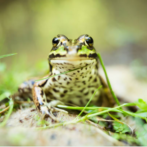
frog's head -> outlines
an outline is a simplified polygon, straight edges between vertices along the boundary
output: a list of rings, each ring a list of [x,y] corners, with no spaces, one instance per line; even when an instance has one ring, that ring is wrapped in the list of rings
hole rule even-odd
[[[97,60],[97,55],[95,49],[93,45],[93,38],[86,34],[84,35],[82,35],[76,39],[72,40],[67,38],[66,36],[62,35],[57,35],[57,37],[53,38],[52,42],[53,46],[52,49],[49,54],[49,61],[51,64],[54,63],[60,63],[64,61],[70,63],[74,64],[77,63],[85,62],[85,63],[92,60]]]

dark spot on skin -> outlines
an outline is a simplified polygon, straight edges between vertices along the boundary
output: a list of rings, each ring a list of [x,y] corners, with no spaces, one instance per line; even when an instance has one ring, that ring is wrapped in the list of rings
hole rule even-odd
[[[45,102],[45,99],[43,99],[43,102]]]
[[[40,110],[40,105],[38,103],[37,109]]]
[[[76,72],[81,72],[79,70]]]
[[[42,87],[47,83],[48,79],[46,80],[41,84],[38,85],[41,87]]]
[[[57,80],[53,77],[52,80],[54,82]]]
[[[64,86],[60,86],[60,88],[67,88]]]
[[[47,103],[51,102],[51,99],[50,101],[51,97],[50,99],[47,99]]]
[[[84,80],[83,82],[84,86],[86,83]]]
[[[58,76],[58,81],[60,78],[60,76]]]
[[[92,77],[91,75],[89,78],[89,82],[92,78]]]
[[[96,79],[95,77],[94,82],[97,82],[97,78]]]
[[[81,76],[84,74],[82,71]]]
[[[83,92],[85,88],[84,87],[81,91],[80,89],[80,92]]]
[[[95,53],[91,54],[90,53],[88,57],[97,58],[97,54]]]
[[[71,89],[70,87],[70,91],[73,91],[72,87]]]
[[[43,90],[41,90],[40,95],[43,96]]]
[[[78,78],[75,79],[78,80]]]
[[[64,90],[64,94],[68,93],[67,92],[67,90]]]
[[[81,96],[79,95],[75,96],[78,98],[81,98]]]
[[[85,76],[81,77],[84,78],[84,77]]]
[[[74,76],[76,73],[73,73]]]
[[[94,90],[92,90],[91,92],[93,95],[94,91]]]
[[[65,77],[64,80],[67,80],[67,77]]]
[[[88,95],[90,93],[88,92],[83,95]]]
[[[87,103],[89,100],[90,99],[86,99]]]
[[[68,103],[72,104],[73,103],[70,99],[68,102]]]
[[[73,80],[71,78],[68,79]]]
[[[85,69],[87,70],[87,66]]]
[[[60,91],[54,88],[53,89],[54,92],[58,92]]]
[[[96,64],[96,69],[98,69],[98,64]]]
[[[61,85],[62,85],[62,83],[58,83]]]
[[[53,94],[51,92],[47,91],[45,92],[46,94],[46,96],[52,96]]]
[[[58,57],[66,57],[66,55],[62,55],[58,54],[54,55],[55,54],[51,54],[50,56],[49,54],[49,59],[55,58]]]
[[[80,100],[80,104],[83,105],[83,102],[81,98]]]
[[[66,95],[62,94],[61,93],[60,97],[64,97]]]
[[[71,83],[69,82],[67,82],[67,85]]]
[[[87,57],[87,55],[85,54],[81,54],[80,57]]]

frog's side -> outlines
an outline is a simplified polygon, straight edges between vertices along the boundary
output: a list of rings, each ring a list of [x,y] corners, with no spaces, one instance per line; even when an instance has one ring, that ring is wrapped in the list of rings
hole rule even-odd
[[[40,111],[44,114],[50,115],[51,108],[61,102],[65,104],[72,104],[80,106],[85,106],[86,104],[93,94],[98,88],[101,84],[103,86],[95,95],[90,103],[98,106],[108,106],[112,107],[115,103],[106,84],[105,83],[98,73],[98,58],[95,50],[93,46],[93,39],[88,35],[81,35],[78,39],[72,40],[63,35],[59,35],[53,39],[53,47],[49,55],[49,61],[50,71],[49,78],[35,83],[33,87],[27,85],[29,90],[32,88],[33,96],[33,100],[35,104],[39,111]],[[19,89],[20,92],[24,91],[22,85]],[[60,73],[66,72],[64,75]],[[78,70],[72,70],[76,68]],[[66,71],[72,71],[67,73]]]

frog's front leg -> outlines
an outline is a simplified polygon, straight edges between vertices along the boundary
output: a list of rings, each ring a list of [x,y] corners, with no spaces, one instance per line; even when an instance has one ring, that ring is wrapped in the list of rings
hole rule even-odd
[[[45,80],[38,82],[34,84],[33,89],[33,100],[37,108],[43,115],[43,116],[48,115],[54,120],[57,121],[59,120],[54,116],[52,112],[55,112],[60,111],[68,113],[66,112],[68,111],[66,111],[59,109],[55,108],[55,106],[59,105],[57,104],[62,104],[62,102],[57,100],[54,100],[48,103],[47,104],[46,96],[44,92],[42,86],[43,88],[42,84],[43,86],[47,81],[48,80]]]

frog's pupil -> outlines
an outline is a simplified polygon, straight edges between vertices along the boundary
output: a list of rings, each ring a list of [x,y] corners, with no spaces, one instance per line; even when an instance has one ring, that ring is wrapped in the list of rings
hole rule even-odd
[[[57,45],[59,42],[59,40],[56,36],[54,39],[53,37],[52,43]]]
[[[87,44],[93,44],[93,39],[90,37],[86,37],[86,40]]]

